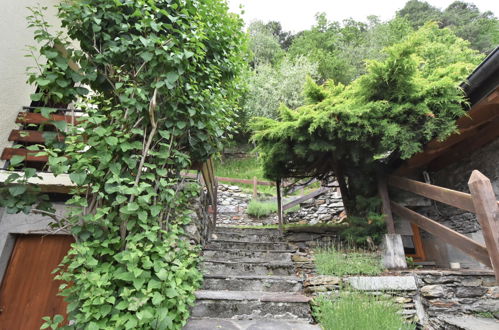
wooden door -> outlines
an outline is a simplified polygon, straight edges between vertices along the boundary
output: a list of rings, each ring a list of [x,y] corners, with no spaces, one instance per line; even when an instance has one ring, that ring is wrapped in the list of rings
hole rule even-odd
[[[60,281],[54,281],[52,272],[58,265],[66,254],[73,240],[72,236],[52,235],[21,235],[16,237],[16,242],[0,290],[0,330],[38,330],[43,323],[42,317],[59,314],[66,316],[66,304],[61,296],[57,296]]]

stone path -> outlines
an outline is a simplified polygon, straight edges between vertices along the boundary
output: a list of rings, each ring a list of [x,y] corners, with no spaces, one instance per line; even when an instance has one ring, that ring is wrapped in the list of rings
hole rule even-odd
[[[203,288],[196,293],[197,301],[192,311],[190,320],[184,329],[191,330],[217,329],[286,330],[320,330],[318,326],[310,324],[311,318],[309,302],[310,298],[302,294],[302,278],[296,277],[294,265],[290,257],[293,252],[275,229],[246,229],[222,227],[216,229],[210,241],[204,249],[204,260],[202,266],[205,278]]]

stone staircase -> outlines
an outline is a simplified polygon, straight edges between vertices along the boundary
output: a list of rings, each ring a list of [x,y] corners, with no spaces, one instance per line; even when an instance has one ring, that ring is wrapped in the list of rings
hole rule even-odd
[[[246,229],[222,227],[216,229],[210,241],[204,249],[204,260],[202,266],[204,274],[204,284],[202,289],[196,293],[197,300],[191,314],[191,318],[184,329],[191,330],[228,329],[291,330],[315,330],[320,328],[312,324],[308,297],[301,294],[302,286],[302,279],[295,276],[295,270],[291,258],[292,251],[275,229]]]

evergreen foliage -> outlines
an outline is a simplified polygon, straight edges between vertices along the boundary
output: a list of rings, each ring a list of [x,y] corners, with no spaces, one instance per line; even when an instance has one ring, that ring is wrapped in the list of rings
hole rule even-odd
[[[294,110],[281,106],[279,120],[259,118],[251,125],[255,132],[253,138],[261,155],[265,177],[274,180],[291,177],[325,177],[334,172],[338,177],[343,196],[348,211],[362,212],[363,207],[355,208],[359,196],[374,196],[376,171],[382,164],[381,160],[394,153],[405,159],[420,151],[423,144],[434,138],[443,139],[456,130],[455,120],[463,114],[463,94],[458,85],[480,61],[481,56],[469,48],[469,43],[457,37],[449,29],[439,29],[436,24],[429,24],[411,34],[401,42],[385,49],[386,59],[379,61],[368,61],[367,73],[347,86],[330,81],[319,87],[309,79],[307,89],[309,104]]]
[[[41,56],[40,65],[30,70],[29,82],[38,84],[40,91],[31,98],[53,106],[73,102],[87,114],[84,121],[75,126],[60,122],[52,122],[60,131],[67,131],[66,143],[43,150],[42,146],[31,147],[49,155],[49,168],[56,174],[67,173],[77,186],[68,202],[69,212],[63,216],[53,213],[46,197],[39,197],[35,188],[26,182],[37,175],[35,169],[25,168],[23,175],[13,174],[2,189],[1,204],[10,212],[36,212],[53,217],[55,230],[69,229],[76,240],[60,267],[58,278],[65,282],[61,292],[68,302],[68,319],[75,323],[65,327],[72,329],[181,329],[186,322],[196,289],[200,284],[201,276],[197,268],[199,250],[190,244],[183,227],[191,221],[190,203],[199,193],[199,186],[183,182],[180,173],[196,161],[203,161],[219,150],[226,131],[231,125],[234,107],[239,93],[239,75],[244,66],[242,55],[245,38],[242,31],[243,22],[236,16],[228,13],[226,2],[219,0],[138,0],[85,0],[77,1],[65,0],[60,4],[58,15],[66,32],[51,33],[40,9],[33,9],[29,22],[34,29]],[[42,326],[56,328],[64,320],[59,315]],[[45,107],[40,110],[45,117],[57,110]],[[16,159],[12,164],[12,169],[24,160]],[[71,48],[74,41],[79,49]]]

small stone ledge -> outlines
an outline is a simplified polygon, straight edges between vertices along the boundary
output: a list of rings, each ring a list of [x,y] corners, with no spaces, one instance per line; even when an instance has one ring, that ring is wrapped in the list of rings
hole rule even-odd
[[[347,279],[349,284],[355,289],[365,291],[413,291],[417,290],[416,280],[414,276],[381,276],[377,277],[351,277]]]

